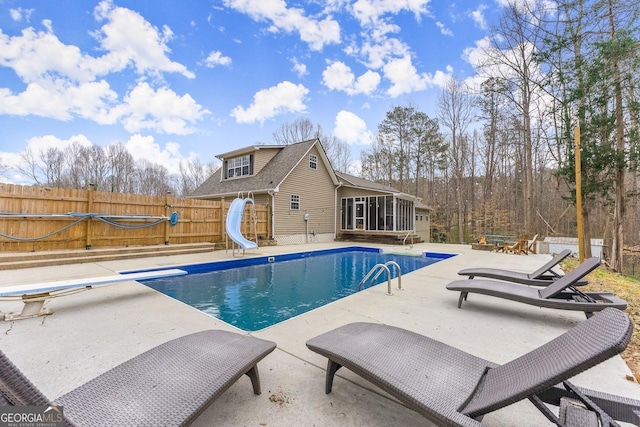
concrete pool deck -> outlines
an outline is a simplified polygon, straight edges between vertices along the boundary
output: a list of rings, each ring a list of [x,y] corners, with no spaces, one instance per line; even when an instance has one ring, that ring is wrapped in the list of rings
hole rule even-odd
[[[439,252],[459,255],[402,276],[402,291],[394,290],[394,296],[386,296],[386,282],[251,335],[277,342],[277,349],[258,364],[263,394],[253,395],[249,378],[243,377],[210,406],[195,422],[195,426],[352,426],[431,425],[427,420],[396,402],[379,389],[346,370],[339,371],[331,395],[323,393],[326,359],[308,350],[304,343],[310,338],[346,323],[361,321],[385,323],[415,331],[497,363],[504,363],[554,338],[585,318],[583,313],[540,308],[481,295],[471,295],[461,310],[457,308],[458,294],[445,289],[446,283],[459,278],[456,271],[471,266],[498,267],[531,272],[549,259],[549,255],[516,255],[471,250],[469,245],[419,244],[411,248],[375,245],[399,253]],[[0,347],[25,374],[50,398],[54,399],[118,364],[170,339],[201,330],[215,328],[238,331],[233,327],[135,282],[128,282],[93,288],[84,292],[51,300],[48,305],[54,312],[50,316],[0,323]],[[209,253],[123,260],[3,271],[0,286],[108,275],[124,270],[160,267],[231,259],[231,252],[215,251]],[[627,379],[632,373],[622,359],[618,356],[573,378],[574,384],[640,400],[640,385]],[[490,426],[533,426],[552,425],[526,400],[484,416],[483,423]],[[290,246],[262,247],[246,252],[246,257],[271,255],[353,245],[340,243],[314,244]],[[21,302],[0,301],[0,312],[21,311]]]

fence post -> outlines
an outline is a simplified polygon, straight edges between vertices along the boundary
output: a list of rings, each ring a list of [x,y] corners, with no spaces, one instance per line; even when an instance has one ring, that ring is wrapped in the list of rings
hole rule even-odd
[[[171,191],[166,192],[165,203],[165,213],[166,217],[171,215],[170,209],[174,206],[172,205],[173,199],[172,201]],[[170,229],[171,225],[170,221],[165,221],[165,228],[164,243],[165,245],[169,245],[169,241]]]
[[[86,240],[85,249],[90,251],[92,244],[92,218],[90,215],[87,220],[86,233]],[[93,213],[93,205],[95,185],[91,183],[89,185],[88,193],[87,212],[88,214]]]
[[[221,234],[220,234],[222,242],[226,242],[226,228],[225,207],[225,198],[221,196],[220,205],[220,226]]]

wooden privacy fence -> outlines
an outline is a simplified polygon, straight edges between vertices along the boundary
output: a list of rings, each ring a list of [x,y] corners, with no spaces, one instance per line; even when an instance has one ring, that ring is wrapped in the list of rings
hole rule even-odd
[[[232,201],[217,201],[181,198],[170,196],[153,196],[95,191],[92,186],[86,190],[0,184],[0,251],[32,251],[142,245],[175,244],[210,242],[225,242],[225,215]],[[258,237],[262,239],[270,239],[269,206],[255,205],[257,224],[256,228]],[[247,205],[241,229],[246,238],[255,239],[250,206]]]

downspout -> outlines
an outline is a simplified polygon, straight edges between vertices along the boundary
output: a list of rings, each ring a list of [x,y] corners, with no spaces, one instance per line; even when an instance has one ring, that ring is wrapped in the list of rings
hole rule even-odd
[[[334,191],[334,241],[337,237],[337,229],[339,212],[338,203],[338,189],[342,186],[342,182],[339,182]]]
[[[271,238],[275,240],[275,192],[269,189],[268,194],[271,198]]]
[[[417,200],[414,200],[412,206],[412,215],[411,220],[413,225],[412,229],[414,234],[416,233],[416,208],[415,206],[417,202]]]

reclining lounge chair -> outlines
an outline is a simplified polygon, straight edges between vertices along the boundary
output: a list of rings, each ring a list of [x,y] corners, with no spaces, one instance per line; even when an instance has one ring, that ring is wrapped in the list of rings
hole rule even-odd
[[[560,397],[550,398],[560,388],[555,385],[616,355],[625,349],[630,339],[633,327],[625,313],[614,309],[608,309],[579,324],[557,338],[526,354],[503,365],[498,365],[422,335],[406,330],[386,325],[370,323],[354,323],[343,326],[307,341],[307,348],[328,358],[325,392],[330,394],[335,373],[343,366],[387,392],[406,406],[438,425],[481,426],[480,420],[483,415],[527,398],[551,421],[556,422],[559,418],[542,403],[560,404]],[[566,381],[564,387],[577,390],[584,396],[599,395],[603,398],[589,408],[598,413],[603,426],[610,416],[620,421],[638,422],[632,411],[640,408],[640,401],[615,396],[576,387]]]
[[[532,273],[526,273],[508,270],[491,268],[484,268],[478,267],[463,269],[458,272],[459,275],[468,276],[470,280],[476,277],[483,277],[534,286],[547,286],[562,276],[552,269],[571,254],[570,249],[565,249]],[[584,280],[575,285],[586,285],[588,281]]]
[[[275,343],[245,335],[219,330],[207,330],[172,340],[149,350],[117,366],[64,395],[51,401],[30,382],[7,357],[4,353],[0,351],[0,406],[62,406],[66,425],[90,426],[185,425],[190,424],[219,396],[245,374],[250,377],[255,395],[261,393],[257,363],[276,348]]]
[[[447,284],[447,289],[460,292],[458,303],[458,309],[467,298],[469,293],[479,293],[542,307],[553,308],[568,310],[583,311],[588,318],[595,312],[610,306],[624,311],[627,306],[627,302],[610,293],[590,292],[581,292],[575,286],[585,276],[600,265],[599,257],[592,257],[584,262],[568,273],[544,288],[527,287],[516,283],[481,279],[465,280],[457,280]]]

